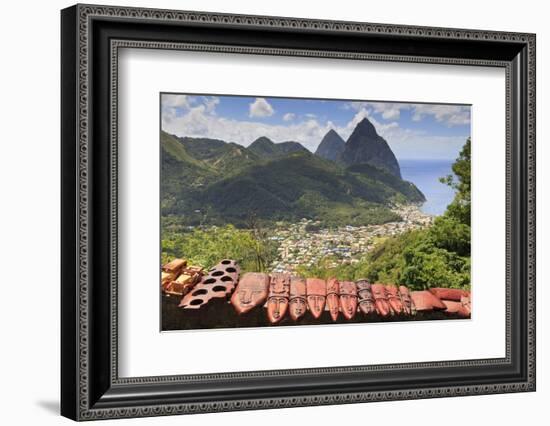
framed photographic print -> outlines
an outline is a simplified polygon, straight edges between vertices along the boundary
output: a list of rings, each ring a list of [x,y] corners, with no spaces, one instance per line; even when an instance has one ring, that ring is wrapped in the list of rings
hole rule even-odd
[[[471,317],[470,237],[471,105],[415,103],[276,97],[167,93],[160,93],[160,156],[162,331],[279,325],[345,324],[403,320],[465,319]],[[392,142],[396,154],[379,132]]]
[[[61,12],[62,40],[62,415],[77,420],[147,416],[528,391],[535,391],[535,36],[531,34],[84,5],[76,5]]]

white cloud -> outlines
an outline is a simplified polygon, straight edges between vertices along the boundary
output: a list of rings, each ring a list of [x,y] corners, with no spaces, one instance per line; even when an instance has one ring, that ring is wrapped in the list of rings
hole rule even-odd
[[[202,104],[191,108],[186,114],[176,117],[167,116],[163,115],[162,126],[163,130],[179,136],[206,137],[224,140],[230,142],[234,142],[247,146],[259,137],[266,136],[275,142],[292,141],[299,142],[311,151],[315,150],[326,133],[331,129],[336,130],[345,141],[356,126],[364,117],[368,117],[381,135],[398,126],[398,122],[380,123],[364,108],[358,111],[350,121],[343,126],[338,126],[329,120],[323,121],[316,118],[310,118],[297,122],[276,125],[251,121],[239,121],[209,114],[206,105]]]
[[[381,116],[385,120],[399,120],[402,111],[407,110],[412,111],[412,121],[420,121],[427,116],[432,116],[436,121],[444,124],[450,127],[461,125],[466,125],[470,123],[470,106],[435,104],[417,104],[405,103],[383,102],[373,102],[354,101],[344,104],[343,108],[357,110],[366,109]]]
[[[215,96],[200,96],[202,97],[183,95],[163,94],[161,98],[162,120],[166,124],[183,116],[188,116],[197,120],[197,123],[193,124],[193,126],[199,126],[203,123],[202,116],[203,114],[216,115],[215,108],[220,102],[219,98]]]
[[[174,119],[182,111],[190,108],[192,103],[192,98],[186,95],[174,94],[161,94],[161,106],[163,118],[167,120]]]
[[[249,117],[268,117],[274,114],[274,110],[272,106],[263,98],[256,98],[254,102],[249,105]]]
[[[206,110],[206,112],[210,113],[215,114],[215,109],[216,107],[220,102],[219,98],[215,96],[211,96],[213,97],[208,97],[204,99],[204,103]]]
[[[376,103],[371,103],[369,104],[377,114],[378,113],[381,114],[383,119],[388,120],[396,120],[400,118],[400,114],[401,110],[410,108],[410,104],[379,102]]]
[[[162,107],[167,108],[189,108],[191,103],[188,95],[184,95],[176,94],[162,94],[161,101]]]
[[[295,115],[294,113],[287,113],[283,115],[283,120],[286,121],[290,121],[294,120],[296,116]]]
[[[426,131],[414,129],[409,129],[401,127],[397,121],[387,122],[380,122],[373,115],[373,108],[368,109],[365,105],[359,109],[351,120],[346,125],[334,128],[345,141],[349,137],[359,122],[364,118],[368,118],[375,127],[378,134],[384,138],[388,143],[398,159],[403,158],[411,159],[415,158],[420,159],[425,158],[427,154],[434,159],[438,158],[443,159],[454,159],[464,144],[467,136],[444,136],[429,134]]]
[[[345,141],[349,137],[359,122],[365,118],[368,118],[381,136],[390,129],[399,127],[398,122],[382,123],[374,118],[371,111],[365,107],[363,107],[358,110],[354,116],[346,125],[339,127],[335,129]]]
[[[291,122],[275,125],[249,120],[241,121],[208,114],[204,105],[200,105],[190,109],[186,114],[175,117],[166,117],[163,113],[162,127],[164,131],[178,136],[205,137],[219,139],[229,142],[235,142],[247,146],[260,136],[266,136],[275,142],[292,141],[297,141],[313,152],[325,134],[332,128],[337,128],[331,121],[321,122],[315,119],[309,119],[298,122]]]
[[[362,109],[366,109],[373,112],[381,115],[384,120],[396,120],[400,118],[400,114],[401,110],[409,109],[412,105],[404,103],[384,102],[371,102],[357,101],[353,101],[348,103],[344,104],[344,109],[353,109],[357,111]]]
[[[345,103],[342,105],[342,109],[349,110],[349,109],[358,110],[366,108],[369,104],[368,102],[358,101],[352,101],[350,102]]]
[[[448,126],[465,125],[470,123],[470,107],[467,106],[451,105],[421,104],[423,105],[415,105],[412,119],[415,121],[420,121],[425,115],[432,115],[436,121],[444,123]]]
[[[196,102],[183,113],[176,116],[167,113],[163,110],[162,125],[163,130],[179,136],[204,137],[219,139],[229,142],[234,142],[247,146],[259,137],[266,136],[275,142],[296,141],[300,143],[312,152],[316,149],[321,140],[330,129],[337,131],[344,140],[348,138],[359,122],[366,117],[372,122],[378,132],[388,143],[398,158],[423,158],[428,152],[431,158],[455,158],[466,139],[466,136],[441,136],[429,134],[425,131],[402,128],[397,121],[390,121],[375,119],[373,106],[365,105],[357,109],[353,118],[343,125],[337,125],[329,120],[321,120],[317,118],[309,118],[298,121],[295,116],[281,124],[270,124],[249,120],[240,121],[215,115],[213,109],[209,112],[209,105],[217,105],[219,101],[204,99]],[[432,111],[423,111],[424,115],[431,114],[440,119],[451,119],[450,114],[442,115]]]
[[[385,136],[397,158],[400,159],[424,159],[428,156],[431,159],[442,159],[453,160],[457,158],[460,151],[466,141],[467,136],[451,136],[429,135],[407,129],[400,129],[389,136]]]

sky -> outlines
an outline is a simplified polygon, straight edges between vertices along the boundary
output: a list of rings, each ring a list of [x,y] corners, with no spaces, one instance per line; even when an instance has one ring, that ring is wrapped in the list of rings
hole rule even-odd
[[[471,107],[467,105],[430,104],[351,100],[311,99],[214,95],[194,95],[161,93],[161,124],[164,131],[182,137],[202,137],[218,139],[247,146],[260,136],[266,136],[274,142],[297,141],[314,153],[325,134],[332,128],[346,141],[357,124],[365,117],[371,121],[380,135],[386,140],[398,159],[437,159],[454,160],[470,134]]]

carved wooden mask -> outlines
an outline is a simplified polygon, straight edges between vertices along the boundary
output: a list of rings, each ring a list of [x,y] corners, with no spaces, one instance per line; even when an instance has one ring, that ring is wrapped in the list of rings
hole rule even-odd
[[[357,307],[357,292],[356,283],[348,281],[344,281],[340,283],[340,303],[342,312],[345,318],[349,320],[354,317]]]
[[[386,292],[389,304],[394,313],[399,314],[403,313],[403,306],[399,292],[398,288],[394,285],[386,285]]]
[[[284,316],[288,307],[290,288],[290,274],[278,273],[271,276],[269,291],[267,302],[267,315],[270,322],[275,323],[279,322]]]
[[[325,306],[326,296],[326,281],[318,278],[307,278],[306,282],[308,306],[314,318],[318,319],[322,314]]]
[[[416,308],[412,299],[410,295],[409,289],[405,286],[402,285],[399,287],[399,291],[401,299],[403,305],[404,313],[405,313],[409,315],[415,315],[416,313]]]
[[[307,310],[306,287],[306,280],[303,278],[292,276],[290,282],[289,312],[292,319],[296,320],[303,316]]]
[[[268,295],[269,280],[269,276],[264,273],[249,272],[243,275],[240,280],[231,298],[231,302],[238,314],[243,314],[264,303]]]
[[[339,314],[340,306],[340,285],[339,281],[335,278],[330,278],[327,280],[326,291],[326,304],[329,310],[330,315],[333,321],[336,321]]]
[[[358,301],[360,310],[365,314],[368,315],[376,312],[376,310],[371,288],[371,284],[365,279],[361,279],[357,281]]]
[[[371,287],[372,292],[375,303],[376,310],[378,314],[384,317],[388,316],[392,313],[390,305],[389,305],[386,293],[386,287],[382,284],[372,284]]]

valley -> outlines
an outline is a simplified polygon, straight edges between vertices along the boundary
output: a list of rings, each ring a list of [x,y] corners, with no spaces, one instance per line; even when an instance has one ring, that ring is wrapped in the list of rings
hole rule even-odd
[[[289,141],[275,143],[266,137],[260,137],[247,147],[238,144],[215,139],[178,137],[161,131],[161,215],[184,227],[223,225],[229,223],[241,228],[248,228],[251,222],[259,221],[266,227],[277,221],[293,223],[303,219],[319,222],[325,227],[378,225],[401,220],[395,209],[399,206],[425,202],[425,197],[415,185],[402,179],[397,160],[386,142],[378,134],[366,117],[357,125],[348,142],[344,143],[334,130],[329,131],[319,146],[318,152],[312,153],[297,142]]]

